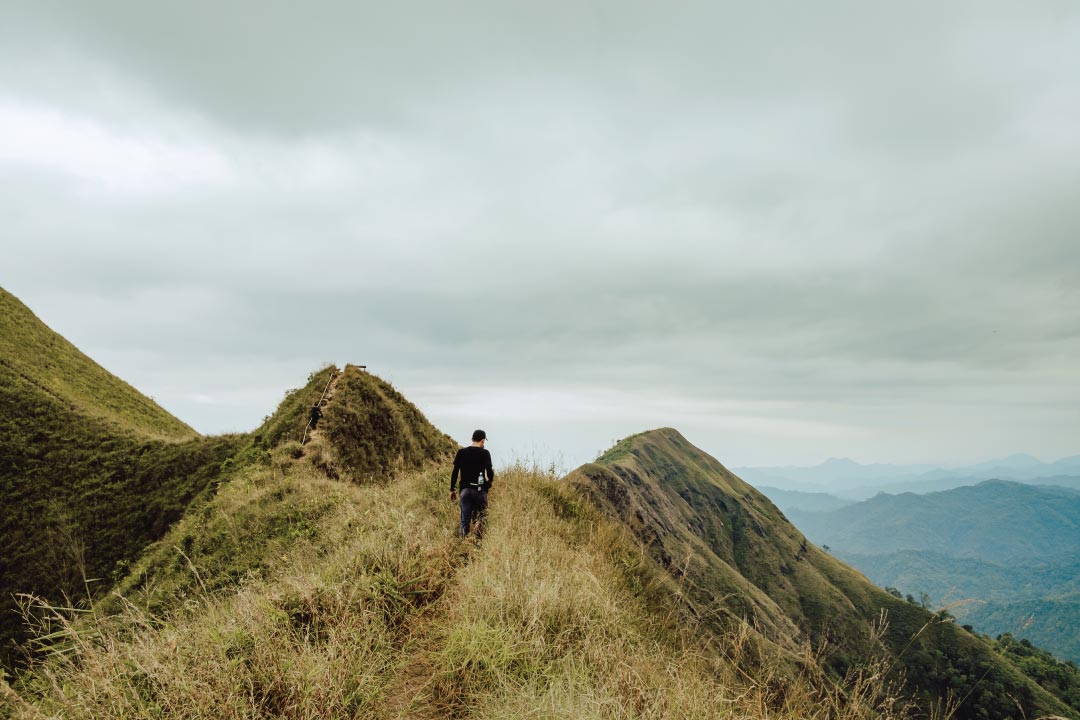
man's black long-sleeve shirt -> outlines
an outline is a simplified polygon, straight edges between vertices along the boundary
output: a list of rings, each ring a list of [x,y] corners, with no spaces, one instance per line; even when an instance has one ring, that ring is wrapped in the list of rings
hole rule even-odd
[[[483,448],[476,446],[469,446],[459,450],[455,458],[450,484],[450,491],[456,490],[459,473],[461,478],[461,489],[468,487],[481,488],[486,492],[490,487],[494,478],[490,452]]]

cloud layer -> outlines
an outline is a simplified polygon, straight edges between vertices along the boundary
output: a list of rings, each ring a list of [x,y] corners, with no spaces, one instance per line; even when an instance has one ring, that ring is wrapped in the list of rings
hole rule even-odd
[[[811,462],[840,454],[867,460],[968,460],[1020,449],[1052,457],[1076,452],[1080,426],[1080,242],[1080,75],[1080,14],[1070,3],[910,3],[886,9],[855,2],[774,5],[754,10],[709,4],[593,3],[571,10],[547,6],[327,3],[304,8],[273,2],[162,6],[115,2],[83,8],[45,2],[0,11],[0,280],[59,331],[203,432],[249,428],[322,360],[365,362],[416,401],[440,427],[463,439],[481,424],[503,450],[577,464],[621,434],[673,424],[729,464]]]

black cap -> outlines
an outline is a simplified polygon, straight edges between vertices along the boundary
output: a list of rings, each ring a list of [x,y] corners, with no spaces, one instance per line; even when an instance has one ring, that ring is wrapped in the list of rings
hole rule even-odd
[[[472,437],[472,442],[478,442],[486,439],[486,434],[484,430],[478,429],[473,432]]]

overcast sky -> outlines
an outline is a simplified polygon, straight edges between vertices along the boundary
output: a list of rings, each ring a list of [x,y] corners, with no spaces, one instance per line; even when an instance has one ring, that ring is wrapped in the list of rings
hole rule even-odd
[[[728,465],[813,464],[833,455],[880,462],[967,462],[1024,450],[1048,460],[1080,451],[1080,10],[1075,2],[510,3],[36,2],[0,4],[0,283],[87,353],[203,433],[251,429],[323,361],[363,363],[405,392],[439,427],[465,443],[473,427],[487,428],[497,463],[528,455],[574,467],[625,434],[669,424]]]

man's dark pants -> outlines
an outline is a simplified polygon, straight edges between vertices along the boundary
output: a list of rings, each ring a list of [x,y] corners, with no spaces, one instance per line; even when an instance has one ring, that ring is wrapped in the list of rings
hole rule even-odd
[[[483,533],[484,514],[487,508],[487,492],[481,489],[468,487],[461,490],[459,495],[461,515],[460,526],[460,534],[462,538],[468,535],[471,526],[475,521],[477,538],[481,537]]]

